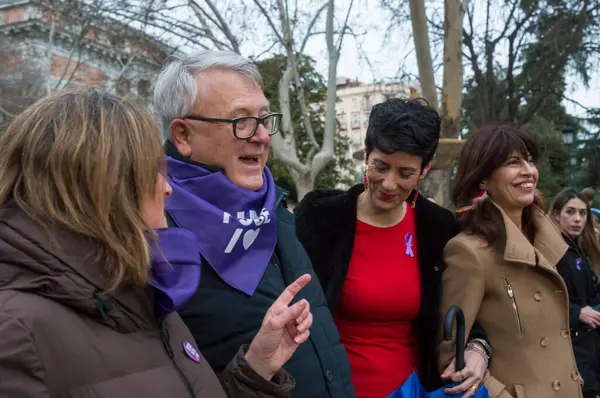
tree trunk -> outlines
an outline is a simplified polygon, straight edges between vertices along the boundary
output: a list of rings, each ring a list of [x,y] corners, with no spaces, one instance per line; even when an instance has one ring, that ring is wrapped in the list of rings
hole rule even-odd
[[[334,0],[329,0],[327,4],[326,37],[328,52],[328,75],[325,126],[322,144],[319,146],[315,139],[310,125],[309,110],[304,98],[298,71],[298,62],[300,55],[294,53],[291,33],[290,18],[284,14],[280,15],[284,33],[283,40],[286,49],[287,65],[279,85],[279,101],[283,115],[282,126],[283,135],[273,135],[272,145],[276,158],[286,165],[295,183],[299,201],[307,193],[314,189],[316,177],[334,157],[334,140],[336,129],[336,118],[335,107],[337,96],[336,74],[339,57],[339,47],[334,44],[334,20],[335,4]],[[302,108],[303,117],[302,121],[311,139],[313,147],[304,162],[299,159],[296,150],[296,143],[291,122],[290,95],[290,85],[293,79],[296,83],[296,92]],[[280,12],[288,11],[283,8],[284,2],[280,1]],[[343,28],[340,34],[344,34]]]
[[[298,202],[308,193],[314,189],[315,179],[310,172],[308,173],[291,173],[292,178],[294,181],[296,189]]]
[[[410,11],[413,30],[413,36],[418,64],[418,68],[422,94],[433,108],[438,109],[436,84],[435,83],[434,75],[427,24],[425,9],[424,0],[410,0]]]
[[[426,177],[421,183],[419,190],[420,194],[428,198],[432,198],[439,205],[447,208],[451,206],[450,193],[450,184],[451,168],[441,169],[431,170]]]
[[[329,0],[328,4],[326,20],[326,38],[328,53],[327,99],[326,106],[325,125],[322,145],[320,150],[312,160],[311,169],[313,182],[316,176],[334,157],[334,141],[336,126],[336,114],[335,107],[337,99],[337,85],[336,81],[339,56],[340,49],[334,44],[334,26],[333,26],[335,7],[334,0]],[[345,25],[340,33],[343,38]]]
[[[463,73],[462,60],[462,22],[464,14],[462,9],[460,0],[445,0],[444,47],[444,63],[443,76],[441,136],[445,138],[458,138],[459,134],[462,96]],[[421,189],[423,194],[434,199],[440,206],[451,207],[450,191],[451,167],[443,169],[432,170],[424,180]]]
[[[462,17],[460,0],[445,0],[445,21],[444,26],[445,30],[444,41],[444,58],[443,81],[442,110],[442,137],[447,138],[458,138],[459,134],[459,127],[461,112],[463,77],[462,54]]]

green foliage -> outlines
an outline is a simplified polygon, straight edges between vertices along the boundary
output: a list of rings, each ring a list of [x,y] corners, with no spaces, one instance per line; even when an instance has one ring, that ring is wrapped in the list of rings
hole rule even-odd
[[[523,129],[534,137],[540,154],[540,157],[536,165],[539,171],[540,179],[538,183],[538,188],[542,193],[546,199],[548,206],[555,195],[568,186],[568,161],[567,152],[562,140],[562,126],[554,123],[542,117],[534,117]]]
[[[325,117],[325,110],[324,105],[327,95],[327,88],[323,77],[315,69],[315,61],[307,56],[300,56],[298,68],[304,90],[304,94],[311,111],[310,117],[311,123],[317,142],[321,143],[324,135]],[[335,157],[318,175],[315,182],[315,188],[331,188],[341,183],[348,185],[353,183],[353,161],[347,157],[349,146],[349,139],[340,134],[336,134],[334,147]],[[283,55],[256,62],[263,78],[265,96],[270,100],[272,110],[279,111],[278,84],[286,64],[286,59]],[[297,98],[294,94],[295,86],[292,86],[291,99],[292,120],[299,159],[304,162],[310,148],[310,143],[302,122],[300,108]],[[297,197],[295,185],[288,167],[283,164],[271,153],[268,164],[278,185],[290,192],[290,200],[295,201]]]
[[[473,74],[466,79],[463,103],[463,125],[469,132],[487,123],[515,123],[535,137],[540,151],[540,158],[537,165],[540,173],[539,187],[549,203],[560,190],[569,185],[569,162],[567,148],[563,143],[562,129],[568,124],[574,127],[580,140],[571,147],[572,155],[578,159],[575,168],[575,188],[580,189],[586,186],[598,187],[600,183],[600,154],[597,143],[588,140],[598,136],[590,133],[600,127],[600,112],[585,123],[567,113],[563,103],[567,91],[566,76],[572,72],[587,86],[590,71],[598,68],[598,33],[600,29],[600,21],[597,9],[600,3],[594,0],[584,6],[577,0],[547,0],[541,1],[521,0],[515,19],[523,23],[518,31],[513,24],[499,43],[513,43],[508,55],[497,51],[487,51],[484,44],[480,50],[477,64],[470,58]],[[476,31],[466,36],[465,43],[482,43],[484,31]],[[503,59],[507,56],[514,62],[506,64]],[[523,39],[521,48],[517,46],[521,37]],[[507,3],[495,7],[508,8]],[[516,35],[512,38],[511,31]]]

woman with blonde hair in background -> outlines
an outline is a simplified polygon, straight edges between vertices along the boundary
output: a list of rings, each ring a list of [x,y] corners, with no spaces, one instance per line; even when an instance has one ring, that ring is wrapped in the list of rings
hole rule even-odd
[[[583,194],[569,188],[559,193],[552,203],[549,214],[561,231],[564,239],[569,247],[566,254],[557,265],[558,271],[565,281],[569,296],[571,338],[578,367],[584,380],[583,391],[586,398],[597,398],[600,394],[600,380],[598,376],[600,363],[599,336],[596,330],[600,325],[600,313],[597,309],[600,302],[600,296],[598,292],[598,278],[594,272],[600,264],[600,246],[595,233],[588,198]]]
[[[455,304],[463,309],[468,333],[475,321],[483,327],[494,350],[494,356],[484,382],[492,398],[574,398],[581,397],[581,378],[578,372],[569,336],[569,311],[567,289],[556,267],[568,248],[555,225],[539,206],[535,193],[539,175],[535,164],[538,154],[536,146],[530,137],[514,127],[489,125],[483,127],[468,138],[460,157],[452,199],[459,209],[461,232],[449,242],[444,251],[445,270],[443,277],[442,314]],[[455,342],[442,342],[440,348],[440,366],[445,368],[455,354]]]
[[[175,310],[193,294],[200,279],[200,260],[193,235],[182,229],[165,229],[164,200],[172,190],[160,173],[163,166],[163,150],[158,130],[147,111],[127,100],[121,100],[101,90],[80,88],[54,94],[39,100],[15,119],[0,139],[0,397],[128,398],[132,397],[213,398],[234,397],[288,397],[294,383],[281,367],[301,343],[307,339],[312,318],[306,300],[288,307],[294,296],[311,278],[305,275],[289,286],[269,310],[259,333],[248,347],[243,347],[218,379],[200,353],[192,337]]]

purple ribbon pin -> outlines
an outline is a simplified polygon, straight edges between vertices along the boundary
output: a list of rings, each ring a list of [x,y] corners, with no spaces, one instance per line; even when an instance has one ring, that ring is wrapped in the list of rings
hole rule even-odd
[[[412,233],[407,233],[409,234],[405,235],[405,244],[406,246],[405,255],[411,256],[409,257],[414,258],[414,254],[412,246],[412,240],[413,238]]]
[[[186,340],[183,344],[183,346],[184,350],[187,356],[195,362],[199,363],[200,361],[200,356],[199,352],[195,349],[193,345],[187,341]]]
[[[581,270],[581,258],[577,258],[576,263],[576,267],[580,272]]]

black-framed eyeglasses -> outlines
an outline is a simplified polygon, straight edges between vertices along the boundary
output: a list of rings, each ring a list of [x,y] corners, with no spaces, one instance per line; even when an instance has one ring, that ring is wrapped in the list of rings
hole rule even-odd
[[[271,113],[261,117],[254,117],[250,116],[231,119],[223,118],[213,118],[191,115],[186,116],[181,119],[186,119],[209,122],[222,123],[231,123],[233,127],[233,133],[236,138],[245,140],[251,138],[256,132],[259,124],[262,124],[268,132],[270,136],[277,134],[281,125],[282,113]]]

